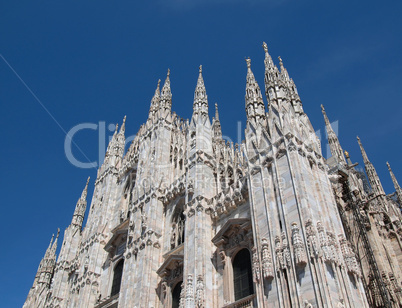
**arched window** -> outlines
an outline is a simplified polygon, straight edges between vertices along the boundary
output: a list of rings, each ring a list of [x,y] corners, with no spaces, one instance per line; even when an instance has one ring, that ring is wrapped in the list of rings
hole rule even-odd
[[[122,278],[123,268],[124,264],[124,260],[123,259],[118,262],[119,263],[115,266],[114,271],[113,281],[112,283],[111,296],[113,296],[119,293],[120,291],[121,282]]]
[[[250,253],[248,249],[244,248],[237,253],[233,261],[233,270],[234,284],[235,300],[238,300],[254,293],[253,288],[252,273]]]
[[[172,308],[179,308],[180,302],[180,297],[182,289],[182,282],[178,282],[172,291]]]

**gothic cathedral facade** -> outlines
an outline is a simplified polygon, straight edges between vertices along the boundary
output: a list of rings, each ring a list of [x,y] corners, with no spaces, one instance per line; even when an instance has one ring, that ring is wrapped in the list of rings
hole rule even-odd
[[[66,228],[60,253],[56,259],[58,236],[50,242],[23,307],[131,307],[143,308],[170,307],[402,307],[401,189],[389,166],[396,191],[393,195],[386,195],[376,172],[359,140],[368,179],[355,166],[342,148],[322,106],[332,157],[326,160],[322,155],[320,142],[303,107],[295,85],[280,59],[279,68],[274,64],[265,42],[265,93],[268,103],[267,107],[251,68],[251,60],[247,59],[245,106],[247,118],[244,141],[240,144],[229,143],[223,140],[217,105],[212,123],[208,115],[208,102],[201,66],[194,96],[192,120],[183,120],[171,111],[172,101],[169,72],[161,90],[158,86],[152,99],[148,118],[125,153],[125,119],[109,143],[103,165],[99,168],[85,226],[83,224],[87,206],[88,181],[76,205],[71,224]]]

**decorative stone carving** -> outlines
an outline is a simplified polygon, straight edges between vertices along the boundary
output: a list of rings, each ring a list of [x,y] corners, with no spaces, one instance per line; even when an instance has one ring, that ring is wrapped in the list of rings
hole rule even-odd
[[[339,240],[340,246],[344,261],[345,261],[347,271],[352,274],[356,274],[359,278],[361,274],[360,266],[356,258],[356,256],[353,250],[351,245],[345,237],[341,234],[339,236]]]
[[[198,275],[197,279],[196,290],[196,307],[199,308],[203,308],[204,306],[204,287],[203,280],[201,275]]]
[[[221,261],[223,265],[224,267],[226,263],[226,254],[224,250],[222,248],[219,252],[219,255],[221,259]]]
[[[179,308],[185,308],[186,296],[185,291],[186,293],[185,286],[184,280],[181,285],[181,290],[180,297]]]
[[[272,262],[271,255],[268,243],[268,240],[264,237],[261,241],[261,246],[262,250],[261,255],[262,253],[262,261],[263,277],[266,279],[273,279],[274,275],[273,265]]]
[[[256,282],[259,282],[261,278],[260,269],[259,260],[257,250],[256,248],[253,248],[252,262],[253,268],[254,278]]]
[[[299,229],[296,222],[293,222],[291,227],[292,233],[292,240],[294,251],[294,256],[296,265],[301,266],[302,266],[306,265],[307,261],[304,245],[304,244],[301,237],[299,233]]]
[[[162,299],[164,303],[166,298],[167,292],[167,284],[166,280],[163,280],[161,285],[162,295]]]
[[[281,241],[279,236],[276,236],[275,239],[275,249],[277,264],[277,270],[283,269],[287,268],[286,267],[283,255]]]
[[[291,256],[290,252],[287,238],[285,233],[283,230],[282,235],[282,244],[283,256],[286,268],[287,267],[291,267]]]
[[[322,257],[325,262],[330,262],[333,260],[332,259],[329,246],[328,243],[327,238],[324,227],[320,221],[317,222],[317,227],[319,238],[320,243],[322,252]]]
[[[185,297],[186,307],[192,307],[194,304],[194,297],[193,282],[193,278],[192,274],[188,274],[187,278],[186,287],[186,295]]]
[[[319,249],[318,251],[319,245],[318,243],[316,231],[312,222],[310,218],[309,221],[308,219],[305,226],[306,228],[307,240],[310,257],[313,258],[313,257],[317,258],[319,254]]]

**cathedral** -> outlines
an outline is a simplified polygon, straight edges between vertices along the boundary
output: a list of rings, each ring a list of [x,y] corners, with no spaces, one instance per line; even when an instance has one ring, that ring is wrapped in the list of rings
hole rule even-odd
[[[107,148],[104,162],[98,171],[85,225],[89,178],[76,205],[70,225],[65,229],[61,250],[56,257],[59,232],[51,241],[40,264],[23,308],[49,307],[142,308],[173,307],[205,308],[276,307],[335,307],[402,307],[402,190],[387,162],[396,192],[386,195],[375,169],[363,147],[364,140],[357,139],[363,156],[366,174],[359,170],[342,147],[322,106],[332,156],[328,159],[323,158],[320,141],[306,114],[294,83],[279,57],[279,66],[275,65],[264,42],[265,87],[266,105],[251,68],[251,59],[246,60],[245,108],[247,119],[244,141],[238,145],[223,140],[217,104],[212,122],[208,114],[208,99],[200,65],[194,96],[192,119],[187,121],[171,111],[172,97],[169,71],[160,91],[160,80],[150,104],[149,115],[125,154],[125,117],[120,128],[116,130]]]

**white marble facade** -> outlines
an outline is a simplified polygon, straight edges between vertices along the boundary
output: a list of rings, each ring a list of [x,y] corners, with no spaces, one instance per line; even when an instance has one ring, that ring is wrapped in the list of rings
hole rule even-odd
[[[268,106],[264,104],[261,91],[251,70],[251,60],[247,59],[245,107],[247,115],[247,125],[242,145],[223,141],[217,106],[211,123],[208,113],[208,100],[200,66],[191,120],[183,120],[171,111],[172,101],[169,73],[161,90],[158,85],[151,102],[148,120],[139,130],[128,151],[124,154],[125,134],[125,119],[110,141],[103,164],[98,171],[87,221],[83,227],[88,181],[76,206],[71,224],[65,229],[62,247],[56,263],[57,239],[51,242],[41,263],[24,307],[310,307],[368,307],[377,296],[382,304],[387,304],[379,291],[370,291],[369,272],[360,266],[359,253],[354,241],[360,229],[354,224],[351,206],[360,200],[377,205],[375,210],[362,207],[361,212],[373,227],[364,230],[369,239],[377,261],[387,253],[391,261],[382,261],[378,266],[390,304],[398,308],[400,303],[401,219],[398,203],[374,188],[371,195],[366,192],[354,166],[346,161],[337,139],[330,134],[332,161],[326,161],[322,156],[320,142],[303,108],[295,85],[280,59],[279,69],[273,62],[265,42],[265,90]],[[381,237],[386,238],[387,248],[380,246]]]

